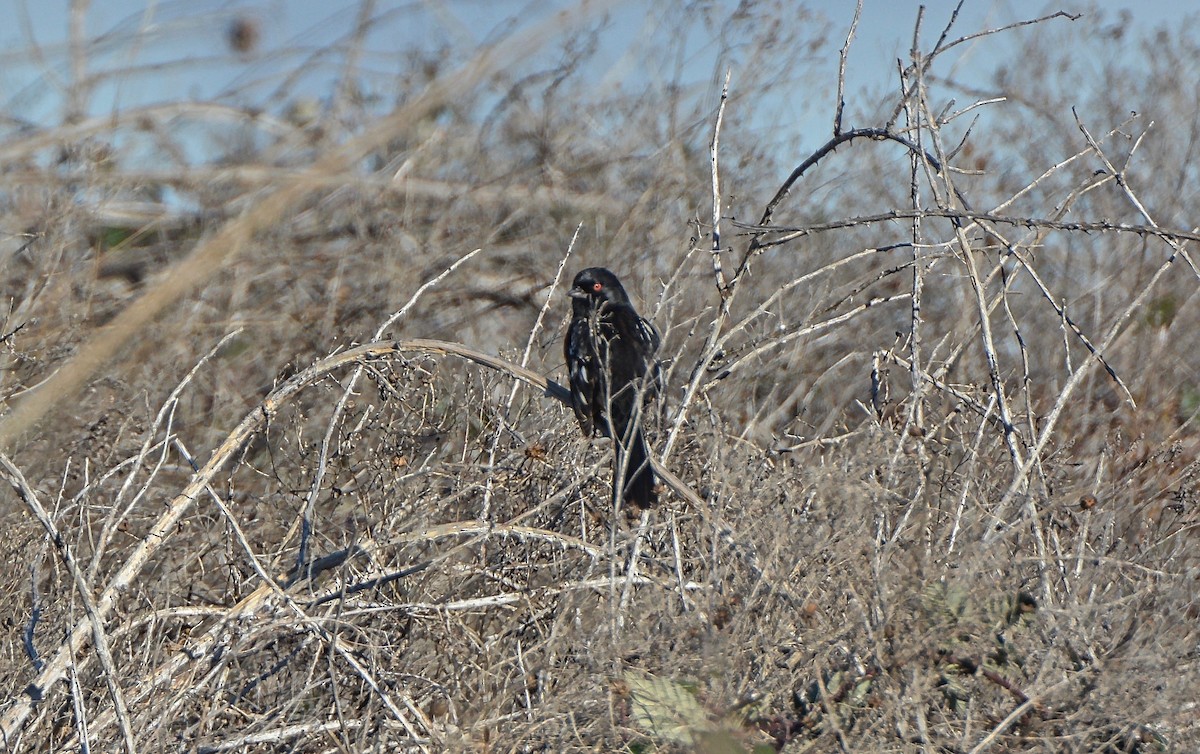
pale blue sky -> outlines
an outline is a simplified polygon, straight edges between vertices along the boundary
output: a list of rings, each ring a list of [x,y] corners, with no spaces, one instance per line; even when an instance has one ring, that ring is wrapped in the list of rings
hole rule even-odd
[[[340,70],[342,59],[319,52],[354,29],[359,3],[324,0],[175,0],[149,3],[144,0],[94,0],[86,14],[87,35],[102,39],[88,55],[91,69],[122,70],[132,66],[144,71],[138,75],[116,75],[90,99],[88,115],[97,115],[154,102],[220,98],[229,103],[273,107],[286,104],[270,97],[289,71],[303,70],[303,82],[288,91],[323,98]],[[10,23],[0,39],[0,97],[6,115],[44,126],[61,120],[70,65],[66,51],[68,3],[8,0]],[[501,37],[509,28],[505,20],[516,16],[529,24],[575,2],[460,0],[432,2],[376,2],[374,14],[385,16],[372,33],[361,66],[383,80],[400,67],[399,53],[417,40],[431,46],[444,41],[465,48]],[[950,0],[866,0],[848,70],[850,88],[894,86],[896,57],[906,58],[918,6],[926,5],[924,35],[927,44],[941,31],[957,2]],[[631,45],[653,44],[657,35],[671,33],[671,29],[653,28],[663,4],[629,1],[616,4],[597,59],[604,69],[593,74],[607,85],[654,74],[628,66]],[[1072,12],[1086,9],[1081,2],[1040,3],[1011,0],[967,0],[955,29],[957,35],[1001,25],[1060,9]],[[1103,4],[1112,15],[1127,7],[1134,27],[1145,31],[1194,11],[1194,2],[1163,0],[1119,0]],[[258,53],[240,60],[229,54],[226,35],[230,19],[240,14],[257,20],[262,36]],[[830,76],[836,69],[836,49],[852,17],[854,4],[849,0],[807,3],[830,20],[834,41],[827,54]],[[711,40],[689,40],[689,74],[695,68],[694,84],[708,90],[715,86],[716,46]],[[1008,47],[991,39],[976,46],[963,46],[957,66],[990,68]],[[788,102],[776,103],[781,115],[772,120],[796,123],[815,116],[827,121],[833,105],[831,92],[821,90],[807,113],[791,112]],[[715,100],[715,91],[700,95]]]

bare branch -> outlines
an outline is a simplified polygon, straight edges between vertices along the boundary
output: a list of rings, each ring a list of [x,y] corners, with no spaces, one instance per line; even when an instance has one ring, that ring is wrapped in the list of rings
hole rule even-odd
[[[731,70],[727,70],[710,145],[711,180],[712,190],[712,258],[714,274],[718,291],[723,297],[728,294],[721,261],[721,233],[720,229],[721,213],[721,199],[718,164],[720,132],[725,108],[728,98]]]
[[[104,617],[68,544],[63,537],[20,470],[6,455],[0,453],[0,471],[45,530],[51,541],[59,552],[63,563],[71,574],[87,617],[77,625],[76,632],[81,638],[90,632],[96,651],[104,670],[104,676],[116,713],[126,751],[135,754],[136,750],[128,711],[120,685],[120,678],[109,647],[109,642],[103,623]],[[31,697],[44,693],[45,686],[35,683],[33,692],[27,692]],[[50,670],[42,663],[41,675],[45,675]]]
[[[860,19],[863,4],[862,0],[857,0],[854,15],[843,44],[839,52],[839,61],[837,83],[836,105],[833,128],[833,135],[836,139],[842,132],[842,121],[845,103],[845,71],[850,46]]]

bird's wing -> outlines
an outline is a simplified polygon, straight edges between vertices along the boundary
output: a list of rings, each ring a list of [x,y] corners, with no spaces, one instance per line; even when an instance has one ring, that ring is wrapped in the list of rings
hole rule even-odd
[[[598,360],[590,330],[590,324],[585,318],[572,321],[568,335],[569,342],[577,348],[568,355],[567,362],[569,383],[572,396],[572,407],[585,436],[591,436],[594,428],[594,420],[600,388],[598,382],[600,375]]]
[[[637,337],[646,345],[646,352],[653,358],[660,346],[660,334],[652,323],[639,315],[637,318]]]
[[[661,365],[657,355],[660,345],[660,334],[653,324],[644,318],[637,316],[637,335],[644,345],[645,362],[644,369],[644,393],[646,400],[650,400],[662,391]]]

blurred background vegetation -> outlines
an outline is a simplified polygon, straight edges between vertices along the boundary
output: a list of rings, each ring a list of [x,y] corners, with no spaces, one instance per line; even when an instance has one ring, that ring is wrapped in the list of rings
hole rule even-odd
[[[81,1],[63,15],[64,43],[44,44],[26,12],[26,47],[5,53],[19,79],[0,125],[3,452],[6,632],[0,726],[12,751],[196,751],[1192,751],[1200,741],[1194,689],[1199,678],[1196,416],[1200,409],[1196,195],[1200,28],[1190,16],[1159,25],[1090,7],[1015,18],[867,7],[847,44],[854,10],[770,2],[529,6],[358,3],[281,44],[275,6],[167,4],[103,22]],[[563,278],[594,264],[612,267],[661,331],[668,386],[651,429],[656,454],[691,490],[638,519],[607,500],[608,448],[580,439],[569,410],[510,375],[432,349],[370,355],[338,366],[318,361],[378,337],[440,339],[562,379]],[[720,240],[714,254],[712,142],[719,112]],[[846,49],[845,112],[837,122],[840,50]]]

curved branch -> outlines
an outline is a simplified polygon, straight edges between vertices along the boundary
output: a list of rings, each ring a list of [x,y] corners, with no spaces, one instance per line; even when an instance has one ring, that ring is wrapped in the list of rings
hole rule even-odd
[[[787,196],[795,182],[808,170],[841,145],[860,138],[865,138],[875,141],[891,141],[900,144],[913,153],[921,155],[937,172],[942,169],[940,161],[911,141],[887,129],[875,128],[861,128],[843,132],[834,136],[824,145],[818,149],[793,170],[766,207],[758,225],[767,225],[779,203]]]
[[[167,504],[164,511],[95,601],[94,614],[77,621],[57,650],[20,697],[12,700],[0,716],[0,740],[13,741],[25,725],[37,701],[44,698],[52,687],[65,677],[75,658],[92,634],[95,623],[111,616],[119,595],[129,588],[151,558],[177,531],[179,521],[197,499],[201,499],[208,485],[225,464],[290,400],[328,374],[356,363],[407,353],[430,353],[456,356],[503,373],[544,391],[545,395],[570,406],[570,393],[566,388],[529,369],[456,343],[424,339],[369,342],[322,359],[278,386],[232,430],[213,451],[204,466],[194,473],[185,488]],[[663,482],[693,504],[704,505],[700,498],[676,477],[656,461],[652,461]]]

